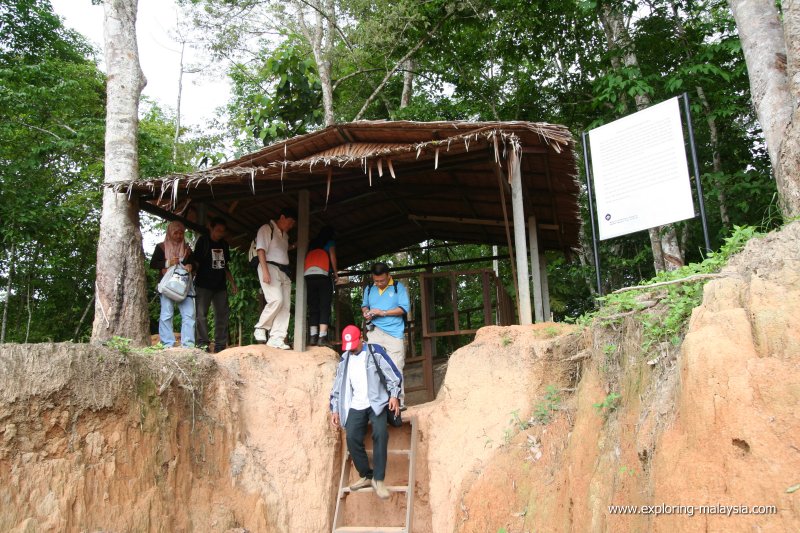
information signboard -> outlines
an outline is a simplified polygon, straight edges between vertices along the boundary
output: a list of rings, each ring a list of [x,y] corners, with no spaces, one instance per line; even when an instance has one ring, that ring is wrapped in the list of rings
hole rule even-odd
[[[678,101],[677,97],[590,131],[589,135],[600,241],[611,238],[690,218],[695,216]]]

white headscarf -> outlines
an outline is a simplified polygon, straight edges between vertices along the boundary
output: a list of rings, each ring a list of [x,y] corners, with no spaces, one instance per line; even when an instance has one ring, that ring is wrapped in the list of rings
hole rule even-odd
[[[179,227],[185,229],[184,224],[179,221],[173,221],[168,224],[164,241],[163,242],[166,262],[176,257],[180,260],[184,259],[187,252],[188,247],[184,240],[174,241],[171,237],[172,230],[173,230]]]

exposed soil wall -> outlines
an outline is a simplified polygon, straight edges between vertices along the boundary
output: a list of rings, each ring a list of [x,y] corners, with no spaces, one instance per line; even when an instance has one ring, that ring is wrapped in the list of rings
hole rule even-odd
[[[0,348],[0,505],[0,531],[223,531],[239,528],[255,531],[320,531],[327,530],[332,499],[330,488],[338,442],[326,419],[327,385],[333,366],[333,353],[326,350],[292,355],[258,346],[213,358],[195,353],[139,356],[86,345],[58,344],[33,346],[11,345]]]
[[[644,357],[641,350],[641,325],[633,316],[614,326],[587,330],[584,339],[587,358],[582,360],[578,385],[573,395],[565,396],[555,421],[521,431],[489,460],[472,481],[462,484],[462,509],[452,509],[458,531],[589,531],[800,531],[800,402],[800,224],[796,223],[751,244],[724,270],[728,277],[707,283],[702,305],[694,310],[684,342],[677,349],[666,345]],[[647,506],[775,506],[775,514],[725,514],[723,509],[705,513],[696,508],[659,515],[611,515],[609,504]],[[620,394],[617,408],[610,411],[596,408],[613,390]],[[543,382],[558,381],[543,375]]]
[[[473,343],[452,354],[436,401],[408,409],[418,422],[414,532],[637,531],[800,531],[800,474],[800,222],[756,242],[752,242],[728,267],[727,277],[706,284],[703,304],[694,310],[684,342],[679,347],[665,342],[642,354],[642,325],[635,314],[588,329],[558,324],[482,328]],[[331,350],[319,348],[300,354],[253,346],[229,350],[215,356],[173,350],[142,355],[85,345],[0,346],[0,531],[192,531],[330,531],[342,453],[340,433],[327,424],[328,394],[337,358]],[[610,514],[608,505],[773,505],[777,512],[767,515],[691,514]],[[347,512],[378,517],[399,505],[363,495],[362,504],[353,499]]]

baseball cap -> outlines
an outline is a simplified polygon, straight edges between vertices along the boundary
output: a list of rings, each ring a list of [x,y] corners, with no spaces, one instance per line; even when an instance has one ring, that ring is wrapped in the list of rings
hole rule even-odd
[[[342,332],[342,346],[344,350],[351,350],[355,349],[358,345],[360,340],[361,333],[359,328],[354,325],[347,325]]]

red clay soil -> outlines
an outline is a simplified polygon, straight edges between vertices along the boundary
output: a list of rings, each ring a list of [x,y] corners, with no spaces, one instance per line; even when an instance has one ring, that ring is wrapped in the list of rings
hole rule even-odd
[[[754,243],[730,263],[728,277],[707,283],[702,306],[695,309],[681,348],[656,347],[656,353],[641,354],[641,325],[634,314],[613,326],[583,329],[559,324],[482,328],[473,342],[452,354],[436,401],[408,409],[419,427],[413,532],[671,531],[800,531],[800,228],[799,222]],[[319,347],[302,354],[255,346],[232,349],[214,356],[176,350],[140,355],[87,345],[53,344],[0,346],[0,531],[181,531],[330,532],[342,451],[340,432],[328,426],[327,402],[337,355]],[[356,519],[369,523],[400,502],[381,502],[372,495],[349,507]],[[663,514],[612,514],[609,505],[652,506]],[[741,508],[718,506],[775,506],[772,514],[740,514]],[[547,389],[558,392],[558,401],[546,402]]]

